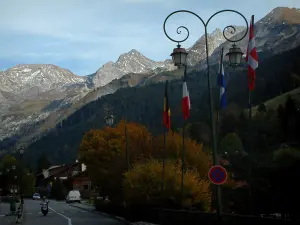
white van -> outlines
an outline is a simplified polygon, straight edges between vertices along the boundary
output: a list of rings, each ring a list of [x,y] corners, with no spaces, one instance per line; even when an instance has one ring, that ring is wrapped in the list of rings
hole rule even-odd
[[[69,191],[69,192],[66,198],[66,203],[77,202],[79,202],[80,204],[81,200],[81,195],[79,191],[77,190],[73,190]]]

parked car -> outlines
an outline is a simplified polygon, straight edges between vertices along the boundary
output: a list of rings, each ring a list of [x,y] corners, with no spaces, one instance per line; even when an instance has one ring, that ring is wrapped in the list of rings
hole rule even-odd
[[[33,200],[40,200],[41,198],[40,194],[38,193],[34,193],[32,197]]]
[[[77,202],[79,202],[80,204],[81,200],[81,195],[79,191],[77,190],[71,190],[67,195],[66,199],[66,203]]]

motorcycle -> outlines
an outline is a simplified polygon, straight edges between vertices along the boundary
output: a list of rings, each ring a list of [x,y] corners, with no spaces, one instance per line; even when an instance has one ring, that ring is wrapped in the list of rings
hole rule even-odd
[[[49,201],[44,201],[46,202],[43,202],[39,205],[41,205],[41,211],[44,216],[46,216],[48,212],[48,207]]]

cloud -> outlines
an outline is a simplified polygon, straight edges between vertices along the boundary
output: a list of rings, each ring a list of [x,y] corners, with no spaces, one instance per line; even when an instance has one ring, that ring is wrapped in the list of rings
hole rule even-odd
[[[160,2],[161,3],[166,2],[166,0],[122,0],[126,3],[155,3]]]

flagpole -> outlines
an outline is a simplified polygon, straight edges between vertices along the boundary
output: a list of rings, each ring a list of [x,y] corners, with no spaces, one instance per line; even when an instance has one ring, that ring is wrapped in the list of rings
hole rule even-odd
[[[218,141],[219,127],[219,117],[220,107],[221,95],[220,97],[221,89],[221,78],[223,62],[223,48],[222,46],[221,53],[220,68],[219,73],[219,77],[218,75],[219,81],[219,98],[217,110],[217,116],[216,127],[216,131],[217,137],[216,138]],[[219,185],[218,184],[215,188],[215,192],[216,200],[215,198],[217,205],[217,212],[220,216],[222,213],[222,205],[221,186]],[[219,164],[219,157],[217,157],[218,161],[217,164]]]
[[[220,111],[221,91],[221,79],[223,63],[223,50],[224,50],[222,46],[221,50],[220,65],[218,77],[218,81],[219,95],[217,111],[216,126],[216,131],[218,137],[219,134],[219,117]]]
[[[248,170],[249,182],[248,186],[249,188],[249,210],[251,214],[253,213],[252,206],[253,201],[252,200],[252,184],[251,186],[252,180],[252,172],[251,161],[251,157],[252,145],[251,147],[252,141],[252,92],[249,86],[248,99],[249,114],[248,131],[249,136],[248,147],[248,152],[250,157],[250,161]],[[254,14],[253,16],[252,14],[251,19],[250,27],[253,27],[254,25]],[[247,54],[249,54],[248,52]],[[253,82],[252,80],[251,82]],[[248,66],[249,68],[249,65]]]
[[[181,203],[183,207],[184,193],[183,195],[184,181],[184,174],[185,166],[184,168],[185,150],[185,129],[186,121],[184,118],[183,122],[182,137],[182,150],[181,157],[182,155],[181,164],[182,162],[181,169]],[[184,80],[186,77],[187,69],[187,65],[185,65],[184,72]]]
[[[162,176],[161,191],[161,195],[163,201],[164,193],[164,180],[165,164],[165,160],[166,144],[166,132],[164,128],[164,146],[162,154]]]
[[[251,90],[249,89],[248,97],[249,115],[249,119],[248,132],[249,136],[248,147],[248,152],[250,156],[251,154],[251,149],[252,149],[251,145],[252,135],[252,112],[251,95]],[[252,175],[251,160],[250,160],[248,171],[249,175],[249,185],[248,183],[249,189],[249,208],[251,215],[252,213],[252,190],[251,186],[252,180]],[[251,155],[250,157],[250,159],[251,159]]]
[[[161,197],[163,201],[164,193],[164,188],[165,170],[165,161],[166,145],[166,131],[167,133],[166,126],[169,132],[170,128],[170,110],[168,100],[168,79],[165,84],[165,88],[164,105],[164,114],[163,123],[164,141],[164,145],[162,153],[162,174],[161,191]]]
[[[216,138],[218,141],[219,133],[219,121],[221,96],[221,78],[223,63],[223,52],[224,50],[222,46],[221,51],[220,58],[220,62],[219,73],[217,78],[218,82],[218,88],[219,92],[218,99],[217,111],[216,126],[216,130],[217,138]],[[219,186],[217,186],[213,188],[213,192],[216,194],[212,194],[211,201],[211,212],[213,208],[213,203],[215,203],[220,206],[219,213],[222,213],[222,209],[221,192],[221,187]],[[217,201],[219,202],[216,202]]]

